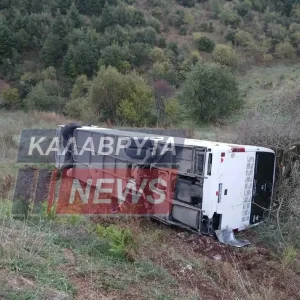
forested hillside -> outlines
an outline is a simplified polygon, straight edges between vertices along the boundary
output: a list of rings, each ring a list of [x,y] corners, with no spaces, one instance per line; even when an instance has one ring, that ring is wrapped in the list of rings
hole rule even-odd
[[[270,65],[282,62],[296,61],[300,50],[300,5],[298,0],[236,0],[232,1],[214,0],[126,0],[0,0],[0,74],[1,106],[8,109],[29,109],[60,112],[77,119],[98,122],[109,122],[113,124],[141,126],[146,125],[170,125],[180,123],[186,116],[186,111],[197,122],[212,122],[229,115],[243,105],[236,78],[250,69],[252,65]],[[211,92],[201,92],[206,85]],[[201,93],[200,98],[193,96]]]

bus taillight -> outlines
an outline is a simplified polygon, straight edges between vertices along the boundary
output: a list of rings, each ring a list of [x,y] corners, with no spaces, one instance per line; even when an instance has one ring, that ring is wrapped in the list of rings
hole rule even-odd
[[[243,147],[234,147],[230,149],[233,151],[231,152],[245,152],[245,148]]]

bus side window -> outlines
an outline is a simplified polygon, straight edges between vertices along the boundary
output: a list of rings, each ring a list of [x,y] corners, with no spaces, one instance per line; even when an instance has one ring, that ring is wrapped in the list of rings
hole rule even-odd
[[[208,159],[207,174],[207,175],[211,176],[212,165],[212,161],[213,157],[212,153],[210,153]]]

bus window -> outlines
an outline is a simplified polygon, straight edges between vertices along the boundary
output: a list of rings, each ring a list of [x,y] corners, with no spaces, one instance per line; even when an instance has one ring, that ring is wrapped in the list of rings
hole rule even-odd
[[[208,159],[207,174],[207,175],[211,176],[212,165],[212,161],[213,157],[212,153],[210,153]]]
[[[198,152],[197,150],[196,154],[195,171],[196,174],[203,174],[204,172],[204,162],[205,156],[203,152]]]

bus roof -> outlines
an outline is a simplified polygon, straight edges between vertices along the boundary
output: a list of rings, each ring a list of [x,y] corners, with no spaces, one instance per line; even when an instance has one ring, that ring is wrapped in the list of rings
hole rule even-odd
[[[234,147],[244,147],[246,152],[251,152],[255,151],[264,152],[275,152],[272,150],[264,147],[245,145],[241,145],[230,143],[225,143],[203,140],[194,139],[186,138],[172,137],[176,145],[182,145],[188,147],[203,147],[213,149],[211,150],[227,151]],[[107,128],[103,128],[95,126],[85,126],[75,129],[79,131],[97,132],[101,133],[106,132],[112,135],[126,137],[135,137],[139,138],[139,137],[143,138],[148,137],[153,139],[157,138],[158,139],[162,139],[166,142],[170,137],[171,136],[166,136],[146,133],[129,131],[125,130]]]

